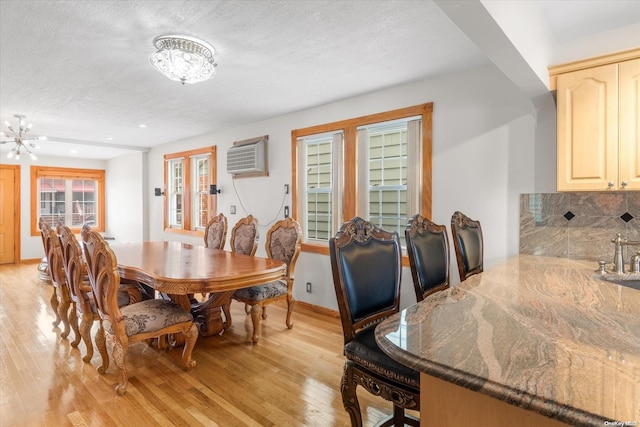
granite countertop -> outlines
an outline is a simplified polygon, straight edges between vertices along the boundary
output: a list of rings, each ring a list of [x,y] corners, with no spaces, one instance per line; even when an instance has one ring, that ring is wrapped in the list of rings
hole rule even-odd
[[[401,363],[433,376],[569,424],[579,426],[640,425],[640,291],[596,278],[594,272],[597,266],[593,262],[540,256],[519,255],[496,267],[445,291],[439,292],[385,320],[376,328],[376,339],[383,350]]]

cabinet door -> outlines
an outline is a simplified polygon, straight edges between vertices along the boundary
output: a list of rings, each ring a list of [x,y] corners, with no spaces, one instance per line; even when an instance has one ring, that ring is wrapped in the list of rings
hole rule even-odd
[[[640,190],[640,72],[640,59],[626,61],[619,64],[619,84],[620,88],[619,99],[619,167],[619,185],[626,181],[625,189]]]
[[[616,190],[618,183],[618,96],[617,63],[558,75],[557,81],[557,140],[558,156],[557,185],[558,191],[603,190],[610,188],[611,182]]]

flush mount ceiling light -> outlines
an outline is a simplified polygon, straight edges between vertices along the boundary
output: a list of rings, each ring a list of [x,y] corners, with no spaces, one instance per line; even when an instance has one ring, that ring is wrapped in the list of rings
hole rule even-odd
[[[28,154],[32,160],[36,160],[37,158],[30,148],[39,148],[39,146],[33,142],[29,141],[40,140],[46,140],[45,136],[26,135],[30,132],[33,124],[26,124],[25,120],[26,116],[18,114],[13,115],[18,119],[18,127],[16,131],[9,121],[4,122],[9,132],[4,131],[0,132],[1,139],[0,144],[3,144],[13,142],[15,145],[9,152],[6,157],[10,159],[15,157],[16,160],[19,160],[21,153],[24,152]]]
[[[171,80],[178,81],[184,84],[191,84],[210,79],[215,76],[215,69],[217,65],[213,57],[215,51],[213,47],[207,43],[194,37],[177,35],[157,36],[153,41],[157,51],[149,56],[150,63],[159,71]]]

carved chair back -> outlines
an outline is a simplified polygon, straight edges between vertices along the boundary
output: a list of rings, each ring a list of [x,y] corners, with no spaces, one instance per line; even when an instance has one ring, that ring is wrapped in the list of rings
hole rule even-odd
[[[40,226],[43,239],[44,245],[47,250],[47,255],[49,270],[53,283],[57,288],[66,287],[67,285],[66,275],[64,269],[64,262],[63,262],[61,245],[55,230],[46,222],[41,222]]]
[[[81,232],[87,272],[94,297],[97,311],[102,319],[111,323],[114,328],[123,327],[122,317],[118,303],[118,293],[120,281],[120,276],[117,267],[117,261],[115,255],[102,236],[85,225]]]
[[[483,236],[481,226],[479,221],[471,219],[461,212],[457,211],[452,215],[451,226],[460,278],[461,282],[470,276],[483,272]]]
[[[205,230],[204,239],[205,247],[219,249],[223,249],[225,245],[226,236],[227,230],[227,219],[221,212],[220,214],[212,218],[207,225]]]
[[[64,264],[67,281],[72,299],[75,301],[80,312],[85,313],[89,313],[92,311],[91,306],[91,287],[87,288],[88,282],[85,281],[86,273],[85,263],[82,254],[82,249],[76,237],[67,225],[58,224],[57,230],[62,250],[62,256]]]
[[[401,248],[397,232],[388,232],[359,217],[355,217],[342,225],[337,234],[330,239],[330,254],[334,283],[343,329],[345,344],[349,343],[360,330],[378,322],[399,311],[401,274],[402,269],[401,256]]]
[[[450,262],[449,243],[446,226],[436,224],[419,214],[415,214],[410,220],[405,229],[405,236],[407,244],[407,249],[417,301],[421,301],[430,294],[449,287],[449,269]]]
[[[282,261],[287,264],[287,269],[286,276],[288,284],[289,292],[291,292],[294,278],[294,271],[297,260],[301,250],[302,236],[302,230],[300,224],[292,218],[290,217],[277,221],[267,232],[265,246],[267,257],[277,260]]]
[[[257,250],[259,237],[258,224],[258,220],[250,214],[247,217],[243,218],[236,223],[231,232],[230,243],[232,252],[253,256]]]
[[[38,224],[41,234],[43,244],[43,248],[48,262],[48,255],[50,248],[51,243],[50,238],[47,231],[51,229],[51,227],[48,222],[41,217]]]

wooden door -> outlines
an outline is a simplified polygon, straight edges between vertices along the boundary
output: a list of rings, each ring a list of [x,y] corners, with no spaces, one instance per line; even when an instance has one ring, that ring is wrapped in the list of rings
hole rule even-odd
[[[0,165],[0,264],[15,263],[19,262],[19,207],[20,203],[19,196],[19,186],[20,166],[16,165]]]
[[[558,155],[557,185],[558,191],[593,190],[618,189],[618,93],[617,64],[611,64],[562,74],[557,77],[557,141]]]
[[[630,190],[640,190],[640,131],[637,126],[640,122],[640,58],[620,63],[619,68],[620,103],[619,112],[619,137],[620,169],[619,178],[621,187]],[[628,184],[623,186],[623,181]]]

